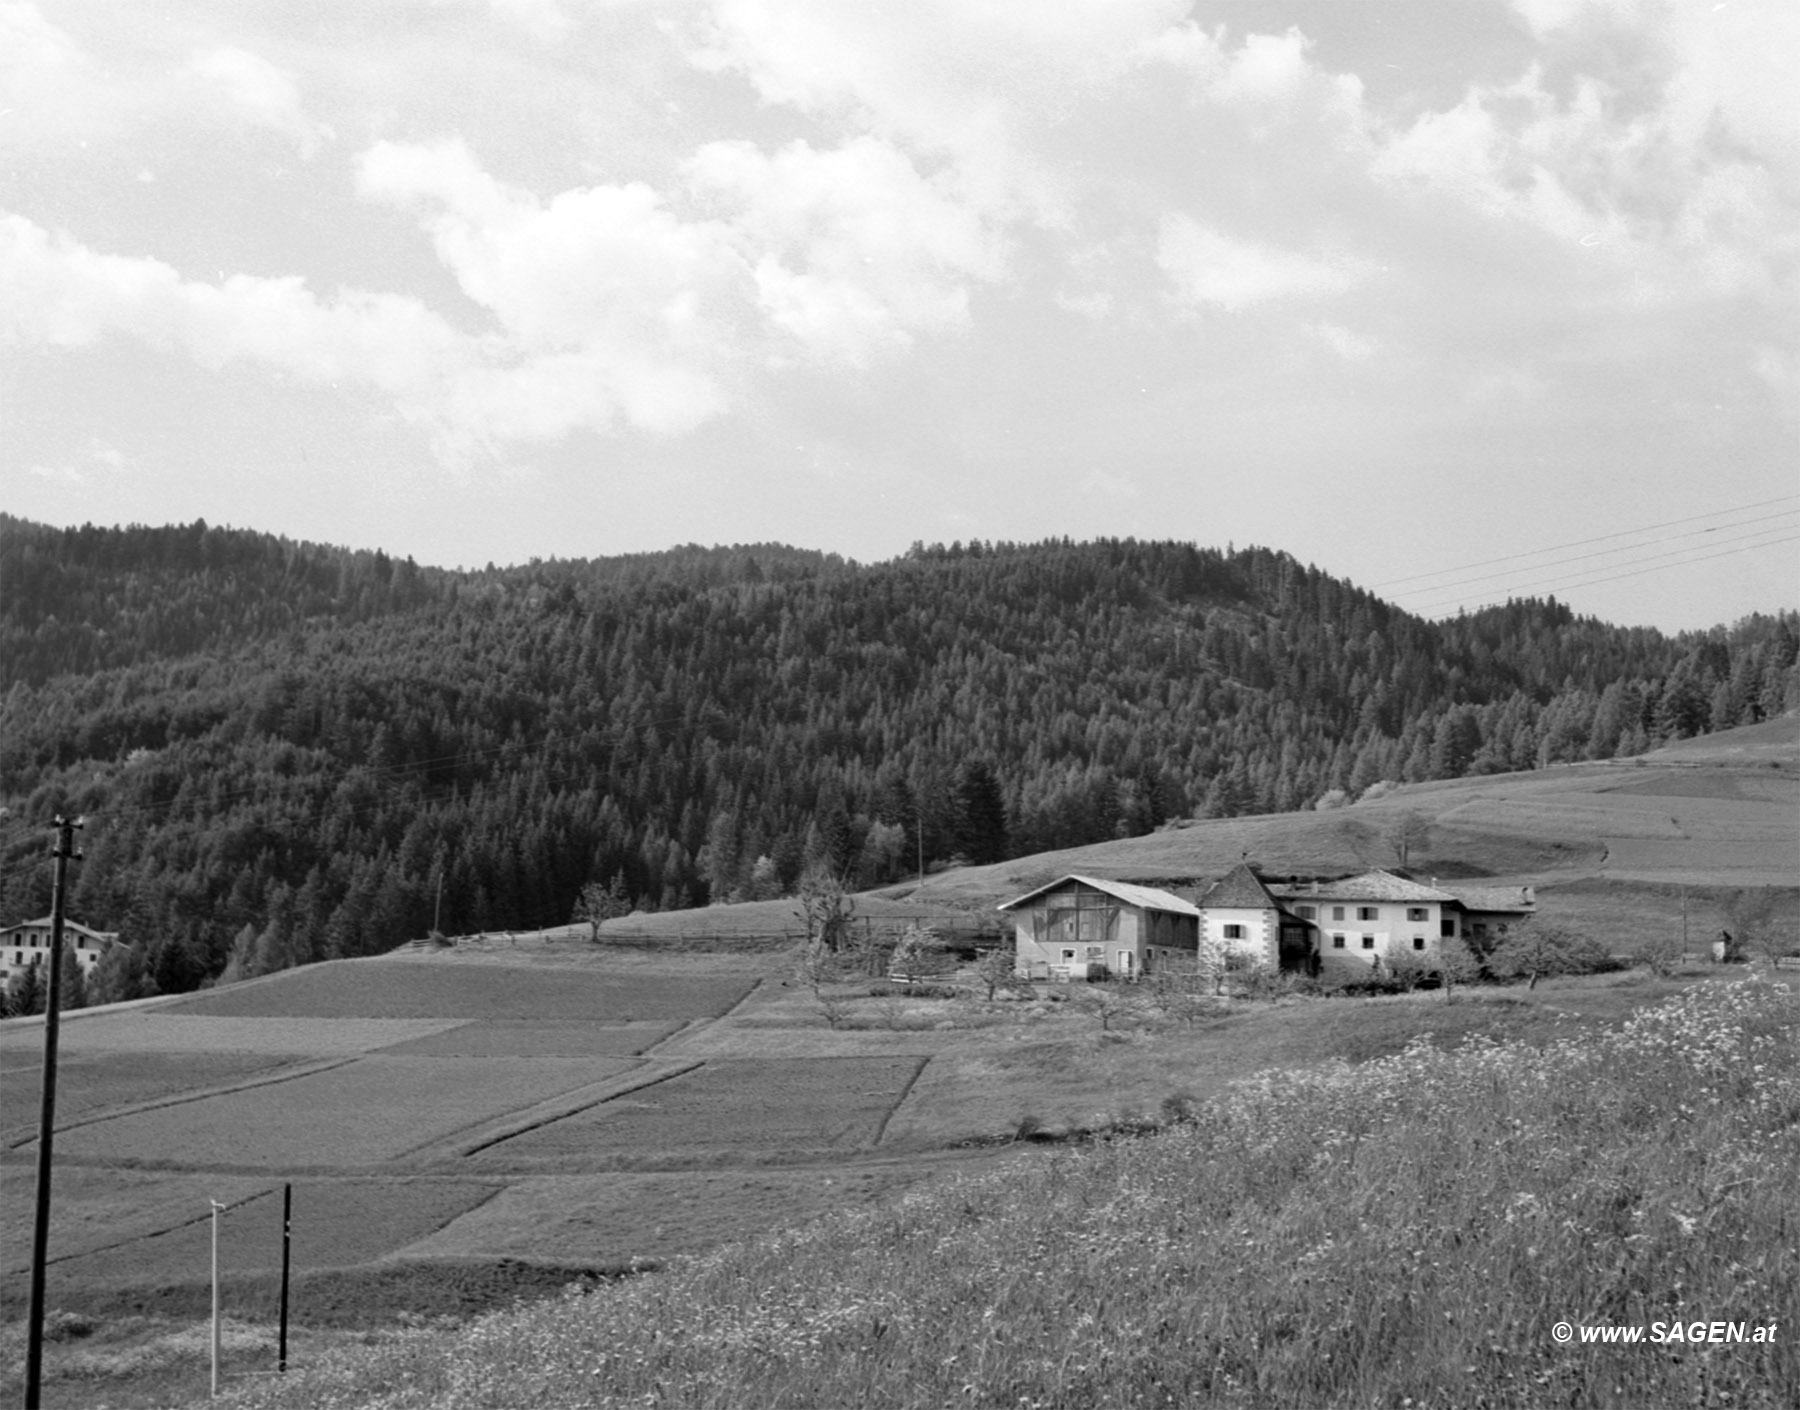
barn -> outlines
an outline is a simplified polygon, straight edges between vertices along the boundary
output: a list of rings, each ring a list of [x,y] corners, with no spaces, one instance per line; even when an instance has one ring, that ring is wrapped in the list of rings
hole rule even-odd
[[[1201,915],[1193,904],[1156,888],[1072,874],[1002,904],[998,909],[1010,915],[1015,929],[1016,973],[1025,978],[1087,980],[1107,977],[1132,978],[1196,961]]]

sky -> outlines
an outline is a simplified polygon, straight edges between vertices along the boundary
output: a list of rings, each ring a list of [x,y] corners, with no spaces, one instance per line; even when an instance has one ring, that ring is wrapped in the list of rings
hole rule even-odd
[[[1122,536],[1275,547],[1428,617],[1534,594],[1618,624],[1699,629],[1800,601],[1800,103],[1800,7],[1787,0],[311,0],[302,5],[239,0],[0,0],[0,509],[49,524],[210,522],[468,567],[715,543],[780,541],[878,562],[919,543]]]

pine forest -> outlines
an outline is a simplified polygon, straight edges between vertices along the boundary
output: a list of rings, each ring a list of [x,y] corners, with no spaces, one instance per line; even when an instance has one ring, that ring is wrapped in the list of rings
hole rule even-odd
[[[1527,600],[1437,623],[1417,618],[1277,550],[1126,541],[917,545],[900,559],[867,565],[773,544],[456,571],[197,523],[183,527],[58,530],[0,515],[0,916],[9,924],[48,912],[50,823],[58,814],[89,819],[67,903],[70,917],[128,939],[94,977],[107,999],[181,990],[321,959],[375,953],[426,934],[537,928],[567,922],[582,888],[598,882],[625,908],[656,910],[789,894],[808,866],[827,867],[855,889],[881,886],[956,860],[978,864],[1153,830],[1168,820],[1331,807],[1375,786],[1621,756],[1800,706],[1800,621],[1789,611],[1677,637],[1578,617],[1556,601]]]

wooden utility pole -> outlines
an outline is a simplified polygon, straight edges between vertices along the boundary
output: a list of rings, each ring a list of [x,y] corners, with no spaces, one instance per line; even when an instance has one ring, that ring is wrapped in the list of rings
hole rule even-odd
[[[24,1410],[38,1410],[41,1402],[42,1358],[45,1305],[45,1282],[51,1191],[51,1180],[64,920],[66,868],[68,861],[79,857],[73,846],[73,832],[84,825],[80,819],[70,821],[56,817],[57,840],[55,844],[50,947],[44,1019],[44,1049],[35,1210],[28,1308],[28,1334]]]

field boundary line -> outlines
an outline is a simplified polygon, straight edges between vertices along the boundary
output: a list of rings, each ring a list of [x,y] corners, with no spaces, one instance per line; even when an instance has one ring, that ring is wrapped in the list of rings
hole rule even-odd
[[[209,1221],[212,1216],[210,1208],[207,1212],[180,1219],[174,1223],[94,1248],[48,1258],[47,1266],[95,1256],[151,1238],[163,1237],[176,1231]],[[245,1207],[257,1201],[274,1195],[276,1188],[272,1187],[254,1192],[235,1201],[222,1202],[221,1214],[228,1214]]]
[[[513,1125],[456,1152],[465,1159],[537,1129],[630,1094],[689,1073],[705,1065],[705,1059],[681,1060],[667,1070],[630,1074],[637,1080],[613,1079],[610,1089],[597,1096],[590,1096],[592,1086],[525,1110],[540,1113],[522,1121],[515,1117]]]
[[[313,1060],[241,1080],[84,1114],[78,1118],[56,1125],[56,1134],[93,1124],[277,1084],[327,1072],[359,1060],[364,1054]],[[35,1144],[38,1134],[34,1131],[23,1137],[7,1135],[5,1149],[16,1150]]]
[[[766,982],[766,976],[758,976],[742,996],[720,1014],[712,1016],[703,1016],[687,1021],[675,1030],[643,1050],[642,1056],[648,1057],[672,1043],[716,1025],[733,1016],[755,996]]]
[[[934,1054],[923,1057],[909,1080],[880,1122],[871,1147],[878,1147],[885,1138],[886,1131],[893,1118],[908,1098],[927,1068],[939,1056]]]

